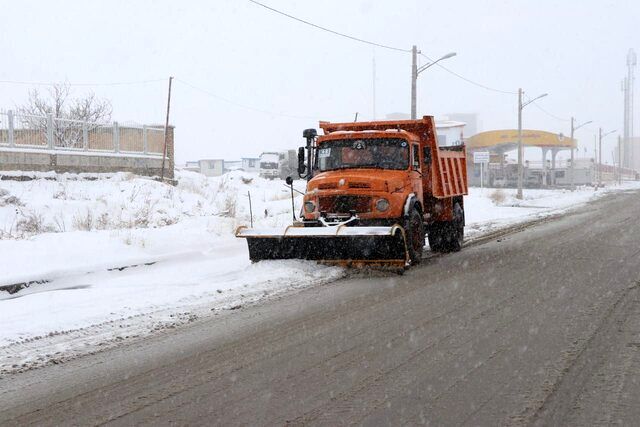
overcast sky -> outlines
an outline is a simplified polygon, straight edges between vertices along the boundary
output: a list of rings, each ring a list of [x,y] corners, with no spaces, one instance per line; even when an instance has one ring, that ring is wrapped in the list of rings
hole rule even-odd
[[[112,101],[115,120],[145,123],[164,123],[168,75],[175,75],[171,119],[176,128],[176,160],[254,156],[265,150],[294,148],[302,143],[302,129],[317,126],[317,120],[352,120],[357,111],[361,119],[373,118],[373,58],[376,64],[376,112],[379,119],[392,112],[410,112],[410,54],[367,45],[330,34],[276,14],[247,1],[20,1],[0,1],[0,80],[84,83],[106,83],[166,79],[137,85],[74,87],[78,96],[89,90]],[[450,69],[483,85],[512,92],[521,86],[530,97],[548,91],[549,96],[539,101],[540,107],[561,118],[577,117],[579,121],[594,120],[595,124],[580,130],[576,137],[592,152],[596,128],[621,129],[623,100],[619,85],[626,72],[625,59],[629,47],[640,48],[640,0],[618,1],[480,1],[370,0],[342,1],[260,0],[266,4],[331,29],[383,44],[409,49],[415,43],[424,54],[436,58],[454,50],[458,55],[442,63]],[[476,112],[483,130],[516,127],[517,96],[488,91],[470,84],[435,66],[421,74],[418,83],[418,113],[440,117],[453,112]],[[524,111],[524,127],[569,134],[569,123],[549,116],[531,104]],[[30,85],[0,83],[0,109],[8,109],[25,101]],[[209,94],[194,89],[183,82],[206,90]],[[612,148],[616,137],[608,137]]]

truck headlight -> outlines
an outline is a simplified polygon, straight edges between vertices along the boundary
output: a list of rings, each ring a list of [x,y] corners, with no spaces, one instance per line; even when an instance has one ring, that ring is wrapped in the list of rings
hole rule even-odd
[[[390,205],[389,204],[388,200],[387,200],[383,198],[376,201],[376,209],[381,212],[384,212],[388,210]]]
[[[307,213],[311,213],[315,211],[316,207],[314,202],[310,201],[308,201],[304,203],[304,208]]]

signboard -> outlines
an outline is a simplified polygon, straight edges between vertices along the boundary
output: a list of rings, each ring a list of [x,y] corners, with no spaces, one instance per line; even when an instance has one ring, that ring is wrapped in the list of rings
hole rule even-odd
[[[487,151],[477,151],[473,153],[473,159],[474,163],[478,164],[478,163],[482,164],[486,164],[489,163],[490,159],[490,153]]]

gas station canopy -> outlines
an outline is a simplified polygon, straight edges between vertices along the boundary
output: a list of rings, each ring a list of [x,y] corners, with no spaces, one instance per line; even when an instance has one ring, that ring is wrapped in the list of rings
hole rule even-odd
[[[517,129],[508,129],[504,130],[497,130],[482,132],[466,139],[467,149],[471,151],[482,150],[487,150],[499,152],[506,152],[517,148],[518,140],[518,133]],[[522,129],[522,142],[524,147],[534,147],[560,150],[567,149],[576,148],[576,140],[563,135],[539,130]]]

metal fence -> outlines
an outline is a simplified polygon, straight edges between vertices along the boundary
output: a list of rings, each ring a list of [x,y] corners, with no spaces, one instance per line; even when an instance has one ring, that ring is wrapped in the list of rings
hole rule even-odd
[[[14,148],[36,148],[53,150],[91,151],[100,152],[129,153],[151,155],[162,155],[165,133],[163,127],[149,126],[132,123],[97,123],[59,118],[51,116],[35,116],[16,113],[12,111],[0,112],[0,146]]]

